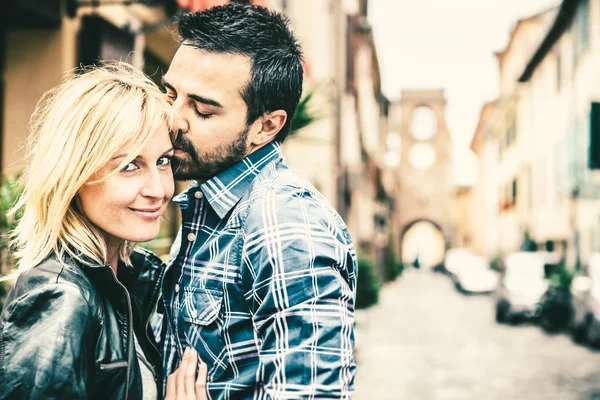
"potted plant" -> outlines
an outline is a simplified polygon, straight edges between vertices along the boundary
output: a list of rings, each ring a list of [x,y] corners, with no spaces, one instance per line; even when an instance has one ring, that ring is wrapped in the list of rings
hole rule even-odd
[[[558,266],[555,271],[551,273],[549,287],[542,300],[540,316],[540,326],[547,332],[558,332],[567,329],[570,322],[573,310],[572,303],[571,285],[574,275],[574,271],[566,268],[564,258]]]

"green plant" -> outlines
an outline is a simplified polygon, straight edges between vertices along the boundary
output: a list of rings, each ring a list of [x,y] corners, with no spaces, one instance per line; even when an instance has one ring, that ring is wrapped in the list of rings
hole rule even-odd
[[[14,229],[21,215],[18,212],[17,215],[11,216],[8,215],[10,210],[16,203],[16,202],[22,193],[22,189],[20,185],[20,180],[19,176],[12,178],[6,177],[0,178],[0,234],[2,234],[2,239],[0,239],[0,248],[4,249],[8,247],[8,242],[5,235]]]
[[[490,269],[497,272],[503,272],[503,259],[502,255],[495,255],[490,261]]]
[[[315,113],[311,109],[310,104],[315,92],[314,90],[309,90],[300,100],[297,106],[291,123],[291,127],[289,135],[291,136],[293,135],[303,128],[311,124],[320,118],[321,116]]]
[[[22,192],[19,176],[11,178],[5,177],[0,178],[0,272],[4,271],[6,266],[12,266],[13,261],[10,255],[10,233],[16,226],[21,215],[20,212],[9,217],[9,211],[16,203]],[[1,308],[5,297],[9,289],[7,282],[0,282],[0,308]]]
[[[550,286],[562,291],[566,292],[570,291],[571,286],[575,273],[572,269],[566,268],[564,259],[562,260],[554,272],[550,274]]]
[[[381,283],[376,275],[374,263],[368,257],[359,255],[358,262],[358,276],[356,302],[356,309],[363,309],[374,305],[378,302]]]
[[[537,244],[532,238],[528,230],[526,230],[524,234],[524,239],[523,243],[521,247],[523,251],[530,252],[534,252],[538,250],[538,246]]]
[[[394,280],[401,275],[404,269],[404,266],[402,262],[396,258],[396,255],[394,250],[393,243],[391,234],[387,245],[385,249],[385,272],[384,281],[390,281]]]

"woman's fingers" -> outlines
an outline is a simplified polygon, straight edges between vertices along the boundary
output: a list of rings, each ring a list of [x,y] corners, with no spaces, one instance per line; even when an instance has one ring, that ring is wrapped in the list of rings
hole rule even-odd
[[[195,384],[196,400],[207,400],[208,398],[206,392],[207,367],[207,364],[201,361],[199,369],[197,378]]]
[[[167,381],[166,400],[185,400],[189,399],[204,400],[208,399],[206,391],[207,368],[206,364],[200,361],[200,367],[196,377],[196,370],[199,359],[198,354],[193,348],[187,348],[184,352],[180,366],[168,377]]]
[[[187,369],[189,364],[190,348],[186,348],[183,355],[181,363],[176,372],[176,395],[178,399],[181,398],[181,399],[185,398],[186,393],[185,386],[185,375],[184,371]]]
[[[198,362],[198,354],[194,349],[190,349],[187,358],[187,364],[183,366],[184,384],[184,388],[186,396],[190,398],[194,398],[195,392],[194,386],[195,382],[196,373],[196,369]]]
[[[175,388],[176,377],[177,371],[174,372],[168,376],[167,381],[166,397],[165,400],[176,400],[176,386]]]

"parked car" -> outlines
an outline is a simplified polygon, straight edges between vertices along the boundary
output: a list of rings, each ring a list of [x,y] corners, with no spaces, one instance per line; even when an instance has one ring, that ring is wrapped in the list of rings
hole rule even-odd
[[[472,252],[468,249],[464,248],[453,248],[446,251],[443,264],[446,271],[450,276],[454,275],[459,268],[464,265],[466,258],[473,256]]]
[[[519,252],[506,254],[502,260],[502,273],[495,294],[496,301],[495,312],[496,320],[501,323],[535,318],[539,316],[541,300],[548,287],[548,283],[545,277],[545,256],[536,252]]]
[[[464,293],[471,294],[487,294],[491,293],[495,290],[498,283],[498,275],[495,271],[491,270],[488,261],[482,257],[471,255],[464,259],[453,275],[453,279],[458,290]]]
[[[600,254],[593,254],[590,258],[588,266],[588,276],[579,275],[574,278],[571,286],[572,306],[572,317],[569,326],[570,334],[574,341],[582,343],[586,343],[594,347],[600,347]]]

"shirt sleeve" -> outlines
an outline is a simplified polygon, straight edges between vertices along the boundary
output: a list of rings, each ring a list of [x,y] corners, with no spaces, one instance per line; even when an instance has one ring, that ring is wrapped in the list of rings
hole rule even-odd
[[[17,299],[6,307],[0,321],[0,399],[9,398],[51,399],[74,398],[87,398],[87,379],[90,372],[88,366],[94,344],[89,334],[91,313],[88,304],[77,287],[66,284],[48,284]]]
[[[252,206],[245,223],[245,237],[242,252],[242,277],[256,333],[261,344],[259,373],[261,382],[271,398],[278,399],[306,397],[317,398],[351,398],[356,367],[353,356],[354,342],[355,262],[354,250],[339,216],[328,209],[308,191],[295,190],[291,193],[264,192]]]

